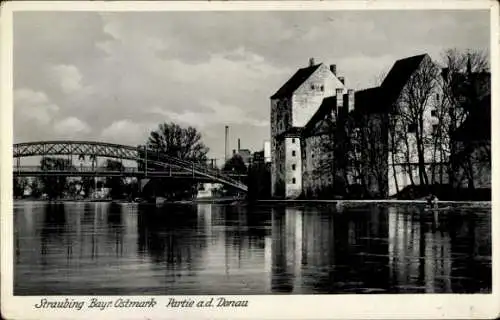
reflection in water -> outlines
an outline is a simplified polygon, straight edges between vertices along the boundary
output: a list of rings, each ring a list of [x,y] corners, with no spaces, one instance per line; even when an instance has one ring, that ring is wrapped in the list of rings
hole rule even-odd
[[[83,294],[287,294],[331,293],[491,292],[491,238],[489,209],[471,211],[457,210],[434,215],[425,213],[418,207],[391,207],[373,205],[356,208],[343,208],[332,206],[237,206],[212,204],[155,206],[134,204],[73,202],[63,203],[19,202],[15,204],[15,276],[14,289],[16,295]]]

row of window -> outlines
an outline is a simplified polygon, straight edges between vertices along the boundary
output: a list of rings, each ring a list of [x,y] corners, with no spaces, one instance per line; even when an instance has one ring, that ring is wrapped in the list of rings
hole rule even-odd
[[[324,85],[311,84],[311,90],[321,90],[319,91],[324,92]]]
[[[416,133],[417,131],[417,124],[415,123],[413,123],[408,125],[408,133]],[[437,133],[439,126],[438,124],[434,124],[433,126],[432,124],[432,132],[433,134]]]

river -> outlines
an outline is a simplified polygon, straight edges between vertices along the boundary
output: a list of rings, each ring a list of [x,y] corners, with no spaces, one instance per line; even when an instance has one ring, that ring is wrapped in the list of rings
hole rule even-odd
[[[80,202],[52,203],[20,201],[14,203],[14,295],[202,295],[361,293],[491,293],[491,207],[440,211],[437,217],[417,206],[389,205],[364,205],[353,208],[341,208],[327,204],[290,206],[274,204],[247,206],[208,204],[184,205],[169,205],[159,208],[154,205]]]

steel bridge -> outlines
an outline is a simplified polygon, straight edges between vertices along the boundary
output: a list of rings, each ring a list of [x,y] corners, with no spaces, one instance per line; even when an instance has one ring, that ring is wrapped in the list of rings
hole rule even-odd
[[[149,147],[143,146],[138,147],[109,143],[85,141],[39,141],[13,144],[13,157],[18,160],[13,169],[14,175],[23,176],[57,175],[72,176],[135,176],[145,178],[161,177],[178,178],[189,178],[206,182],[216,182],[236,188],[242,191],[248,191],[248,187],[236,178],[240,176],[218,170],[202,164],[170,156],[165,153]],[[39,166],[21,166],[19,160],[24,157],[39,156],[62,156],[63,154],[70,157],[83,155],[95,158],[102,157],[123,160],[130,160],[145,164],[143,170],[133,167],[124,167],[120,170],[114,170],[103,168],[74,167],[65,169],[51,170],[44,170]]]

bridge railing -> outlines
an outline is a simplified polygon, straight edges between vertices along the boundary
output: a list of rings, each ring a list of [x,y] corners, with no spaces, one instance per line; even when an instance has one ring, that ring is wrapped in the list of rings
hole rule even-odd
[[[21,166],[13,165],[13,172],[45,172],[49,173],[52,172],[56,173],[64,172],[87,173],[129,173],[136,173],[140,174],[145,172],[136,167],[123,167],[119,169],[111,169],[106,167],[76,166],[64,168],[50,169],[39,166]],[[186,169],[182,170],[177,168],[172,169],[167,166],[165,171],[154,170],[159,173],[170,173],[174,175],[181,174],[191,174],[185,170]],[[244,174],[239,174],[229,171],[220,171],[221,174],[226,177],[231,176],[239,176],[237,177],[247,176]]]
[[[151,148],[146,149],[148,150],[143,149],[141,150],[144,155],[143,161],[145,158],[149,161],[154,161],[158,164],[162,165],[166,165],[170,164],[177,165],[186,169],[190,169],[194,172],[207,176],[210,176],[219,180],[233,185],[234,186],[245,189],[248,188],[242,182],[236,179],[232,178],[218,170],[208,168],[206,165],[201,165],[195,162],[187,160],[183,160],[178,158],[167,155],[167,154]]]

